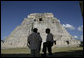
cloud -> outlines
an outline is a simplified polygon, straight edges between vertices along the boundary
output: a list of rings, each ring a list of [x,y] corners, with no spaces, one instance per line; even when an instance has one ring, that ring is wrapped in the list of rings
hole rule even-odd
[[[80,31],[83,31],[83,25],[82,25],[78,27],[79,32]]]
[[[72,37],[76,39],[79,37],[75,35],[75,36]]]
[[[73,25],[67,24],[63,24],[63,27],[67,29],[74,30],[76,28],[72,26]]]

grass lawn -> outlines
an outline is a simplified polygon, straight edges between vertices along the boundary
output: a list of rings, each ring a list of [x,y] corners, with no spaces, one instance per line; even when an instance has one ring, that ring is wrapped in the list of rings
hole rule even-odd
[[[54,48],[52,49],[53,55],[53,57],[58,56],[56,57],[69,56],[75,56],[73,57],[78,56],[83,56],[83,47],[66,47],[64,48]],[[19,54],[17,55],[21,54],[19,55],[23,54],[27,56],[27,54],[30,54],[30,49],[28,48],[17,48],[15,49],[1,49],[1,53],[2,55],[7,54]],[[42,55],[42,51],[41,49],[41,53]]]
[[[83,47],[65,47],[63,48],[53,48],[52,52],[54,53],[55,52],[68,52],[80,50],[83,50]]]
[[[28,48],[16,48],[12,49],[3,49],[1,50],[1,54],[29,54],[30,53],[30,49]]]

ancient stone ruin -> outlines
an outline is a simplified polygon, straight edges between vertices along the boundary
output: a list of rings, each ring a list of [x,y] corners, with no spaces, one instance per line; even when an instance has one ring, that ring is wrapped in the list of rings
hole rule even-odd
[[[20,23],[22,24],[18,26],[12,31],[14,32],[10,32],[12,33],[4,40],[4,42],[1,41],[1,47],[2,49],[11,48],[22,48],[27,47],[27,40],[28,34],[29,36],[32,32],[33,27],[34,28],[38,28],[38,32],[39,32],[42,38],[42,39],[44,43],[46,39],[46,35],[47,35],[45,32],[46,28],[50,28],[51,32],[54,36],[54,40],[56,40],[56,45],[52,46],[55,47],[76,47],[80,45],[80,41],[73,38],[67,31],[60,23],[58,19],[54,17],[55,16],[51,13],[33,13],[29,15],[28,16],[28,17],[24,19],[22,23]]]

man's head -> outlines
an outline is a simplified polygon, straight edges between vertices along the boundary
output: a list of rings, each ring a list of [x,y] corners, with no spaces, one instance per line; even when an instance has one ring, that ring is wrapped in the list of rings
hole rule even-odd
[[[36,27],[35,29],[34,27],[33,32],[37,33],[38,29]]]
[[[47,35],[48,34],[50,33],[50,29],[48,27],[46,30]]]

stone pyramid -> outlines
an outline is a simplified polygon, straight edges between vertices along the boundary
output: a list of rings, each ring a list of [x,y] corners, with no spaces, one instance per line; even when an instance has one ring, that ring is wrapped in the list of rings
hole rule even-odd
[[[20,48],[27,47],[27,40],[28,34],[29,36],[32,32],[33,27],[34,28],[38,28],[38,32],[39,32],[42,38],[43,42],[47,41],[46,40],[46,33],[45,32],[46,28],[50,28],[52,35],[53,33],[54,39],[55,41],[56,39],[56,45],[52,46],[55,47],[76,47],[80,45],[80,41],[73,38],[67,31],[60,23],[58,19],[54,17],[55,16],[51,13],[33,13],[27,16],[29,17],[25,18],[24,17],[23,23],[22,21],[21,25],[17,26],[13,31],[14,32],[10,32],[12,33],[3,41],[5,42],[1,42],[1,46],[2,50],[4,48]]]

